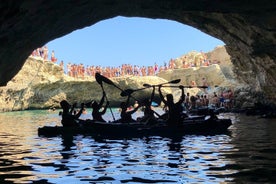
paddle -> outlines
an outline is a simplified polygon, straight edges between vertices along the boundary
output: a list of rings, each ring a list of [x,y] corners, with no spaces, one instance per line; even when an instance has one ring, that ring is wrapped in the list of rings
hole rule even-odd
[[[137,101],[139,102],[139,100],[138,100],[132,96],[130,95],[135,91],[140,91],[138,90],[148,89],[146,88],[140,88],[142,89],[137,89],[135,90],[129,89],[122,91],[120,95],[123,97],[125,96],[129,96],[133,98]],[[160,117],[162,116],[155,111],[152,111],[159,117]],[[153,90],[151,97],[152,96],[151,98],[153,98],[154,92]],[[151,100],[152,102],[152,99]]]
[[[97,83],[100,84],[100,85],[102,89],[103,93],[105,93],[102,82],[105,81],[107,84],[109,81],[107,83],[106,81],[108,80],[103,80],[102,75],[99,74],[101,73],[96,73],[95,76]],[[112,110],[110,106],[109,107],[110,111],[112,115],[114,122],[115,120],[115,118]],[[106,95],[105,96],[107,102],[108,100],[108,99]]]
[[[180,82],[182,80],[180,79],[176,79],[171,81],[170,81],[163,83],[162,83],[158,85],[143,84],[144,88],[136,89],[137,90],[129,89],[123,90],[120,95],[123,96],[127,96],[133,93],[134,92],[141,90],[147,89],[148,88],[162,85],[169,84],[176,84]]]
[[[106,82],[108,84],[112,85],[118,89],[122,91],[121,92],[125,91],[122,89],[111,81],[111,80],[102,75],[98,73],[96,73],[98,80],[101,81]],[[126,95],[128,96],[139,102],[140,100],[137,99],[130,94]],[[160,115],[156,112],[154,111],[155,114],[160,117]],[[179,80],[180,82],[180,79]]]
[[[104,76],[99,73],[96,73],[95,77],[99,79],[98,80],[106,83],[112,85],[118,89],[122,91],[124,90],[122,89],[115,84],[114,83],[114,82]]]
[[[176,84],[180,82],[182,80],[180,79],[176,79],[171,81],[170,81],[156,85],[152,85],[148,84],[145,83],[145,84],[142,85],[147,88],[151,87],[160,86],[167,84]]]
[[[185,88],[208,88],[208,86],[182,86]],[[179,88],[179,86],[161,86],[164,87],[177,88]]]
[[[136,90],[132,89],[127,89],[122,91],[120,95],[123,97],[126,96],[130,95],[134,92],[146,89],[149,87],[144,87],[146,88],[134,89]]]

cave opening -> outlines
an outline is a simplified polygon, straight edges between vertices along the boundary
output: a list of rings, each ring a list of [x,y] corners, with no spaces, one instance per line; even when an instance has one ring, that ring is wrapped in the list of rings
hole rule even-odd
[[[202,52],[206,53],[213,50],[216,47],[220,45],[225,45],[223,41],[206,34],[195,28],[175,21],[164,19],[155,19],[135,17],[130,18],[119,16],[113,18],[104,20],[85,28],[73,32],[62,37],[51,41],[44,45],[48,46],[49,58],[53,50],[57,59],[66,63],[84,64],[86,66],[96,66],[109,67],[107,66],[116,67],[124,64],[128,64],[144,66],[148,66],[156,64],[160,66],[168,62],[172,59],[176,59],[190,52]]]

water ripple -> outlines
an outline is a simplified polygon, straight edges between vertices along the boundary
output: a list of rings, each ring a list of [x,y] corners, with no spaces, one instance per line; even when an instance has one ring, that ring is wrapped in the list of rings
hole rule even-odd
[[[276,137],[274,133],[276,129],[276,123],[233,114],[224,114],[225,118],[230,116],[233,122],[230,135],[196,136],[190,135],[172,139],[156,136],[141,138],[118,140],[101,139],[83,135],[46,138],[37,136],[37,128],[46,124],[55,125],[54,121],[59,122],[59,116],[42,111],[0,114],[0,183],[50,183],[169,183],[271,183],[276,182],[274,174],[276,170],[276,160],[275,156],[276,146]]]

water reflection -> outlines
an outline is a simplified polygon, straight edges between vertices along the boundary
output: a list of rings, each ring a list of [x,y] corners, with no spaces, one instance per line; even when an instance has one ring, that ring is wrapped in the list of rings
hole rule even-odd
[[[230,135],[196,136],[191,135],[173,138],[169,138],[154,136],[141,138],[118,140],[103,139],[96,137],[78,135],[47,138],[37,136],[37,130],[38,126],[58,124],[60,120],[58,115],[42,111],[0,114],[0,183],[29,183],[33,182],[50,183],[264,183],[271,183],[276,182],[274,174],[276,170],[275,165],[276,137],[274,133],[276,129],[275,121],[253,118],[230,114],[223,114],[235,120]]]
[[[276,172],[276,160],[275,156],[276,148],[276,137],[274,132],[276,131],[276,119],[267,119],[255,118],[244,116],[240,116],[240,118],[236,124],[232,128],[233,135],[230,143],[233,144],[233,148],[226,152],[222,152],[223,157],[224,155],[228,160],[233,160],[232,164],[229,164],[222,168],[212,168],[212,170],[222,169],[227,170],[235,170],[236,172],[228,176],[233,177],[235,182],[240,183],[246,181],[252,183],[272,183],[276,181],[275,170]]]

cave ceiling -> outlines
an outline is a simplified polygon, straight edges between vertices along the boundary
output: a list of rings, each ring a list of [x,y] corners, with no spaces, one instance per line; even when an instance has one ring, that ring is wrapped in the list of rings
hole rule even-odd
[[[184,0],[119,0],[58,0],[60,1],[38,0],[33,1],[27,0],[11,0],[7,1],[2,1],[0,5],[0,20],[1,24],[0,31],[0,85],[3,86],[16,75],[23,65],[26,59],[31,53],[35,49],[42,46],[50,41],[70,33],[75,30],[90,26],[100,21],[118,16],[133,17],[142,17],[156,19],[164,19],[173,20],[197,28],[203,32],[221,40],[226,44],[226,48],[231,57],[233,63],[236,67],[245,81],[249,82],[254,79],[256,83],[257,74],[261,71],[265,71],[265,76],[272,84],[276,86],[275,62],[276,54],[276,18],[275,14],[276,6],[276,1],[266,0],[249,2],[234,0],[230,1],[206,0],[182,1]],[[253,71],[252,79],[248,79],[241,73],[249,70]],[[268,82],[264,82],[263,87]]]

